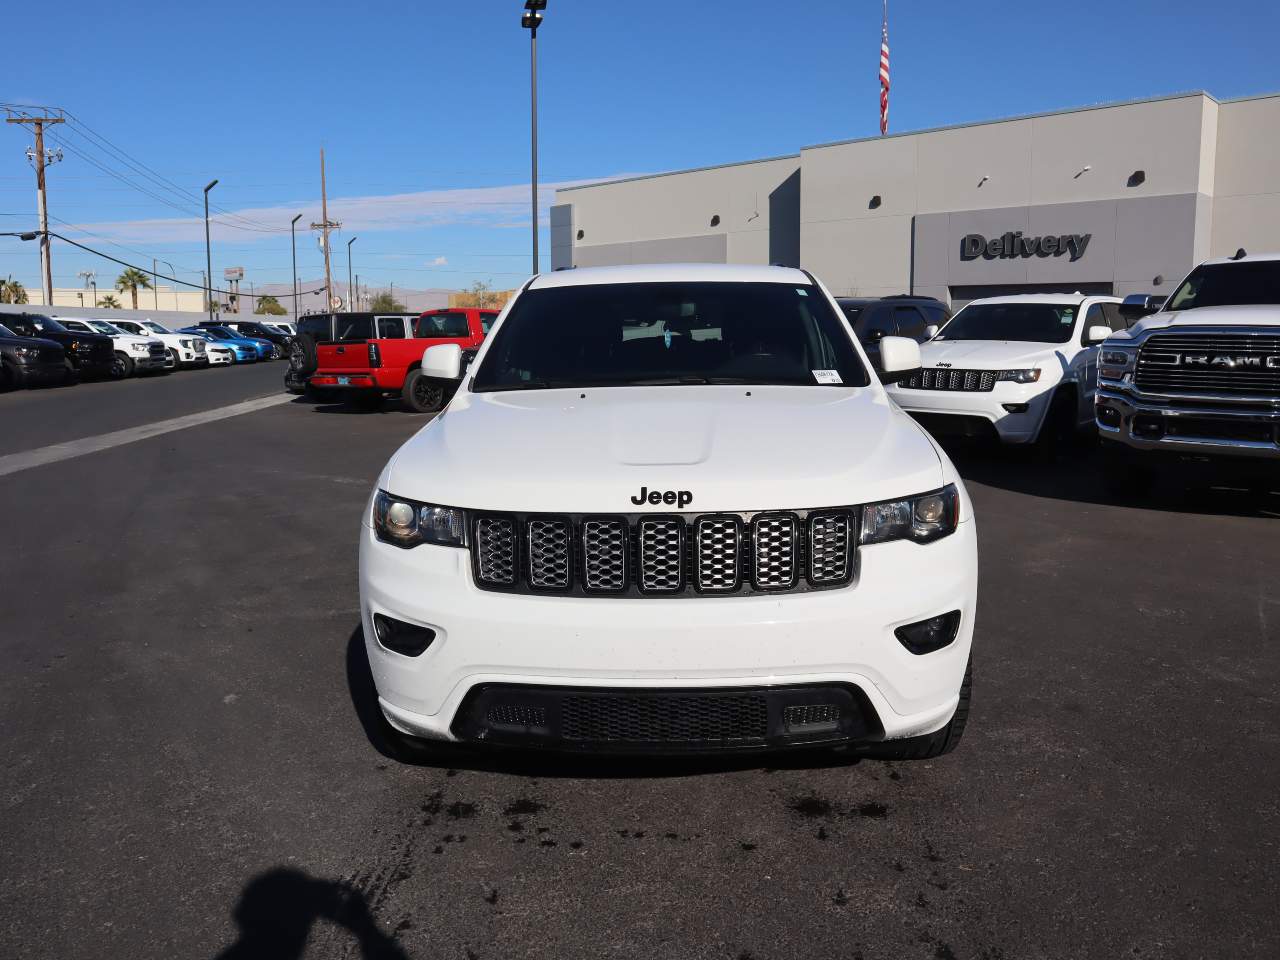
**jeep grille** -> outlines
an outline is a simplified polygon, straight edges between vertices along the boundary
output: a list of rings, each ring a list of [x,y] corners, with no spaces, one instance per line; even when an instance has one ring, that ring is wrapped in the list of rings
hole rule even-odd
[[[472,557],[475,580],[482,589],[512,592],[567,593],[584,596],[645,597],[735,594],[823,589],[849,584],[856,570],[857,507],[826,510],[691,515],[622,515],[618,516],[482,514],[473,517]]]
[[[996,381],[996,371],[963,369],[929,368],[902,381],[899,386],[910,389],[973,392],[992,392]]]

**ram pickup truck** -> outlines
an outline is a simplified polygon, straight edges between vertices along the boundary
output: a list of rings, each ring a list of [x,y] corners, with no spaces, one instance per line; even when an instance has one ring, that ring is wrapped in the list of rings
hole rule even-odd
[[[111,337],[113,341],[118,369],[122,378],[131,376],[135,373],[165,371],[168,359],[167,350],[162,342],[152,336],[137,336],[122,329],[105,320],[58,317],[63,326],[74,332],[94,332]]]
[[[168,357],[165,368],[172,370],[182,366],[208,366],[209,361],[205,339],[200,337],[175,333],[157,322],[150,320],[138,321],[115,319],[112,325],[138,336],[146,336],[158,339],[166,346]]]
[[[52,340],[22,337],[0,324],[0,391],[44,384],[61,384],[68,378],[64,348]]]
[[[825,747],[901,760],[939,756],[955,747],[967,721],[977,584],[977,539],[973,508],[958,473],[938,444],[888,397],[881,383],[918,372],[921,348],[908,338],[885,337],[874,369],[827,289],[802,269],[741,265],[664,264],[579,269],[535,276],[506,307],[445,411],[407,441],[383,468],[362,516],[359,575],[363,634],[389,750],[417,754],[425,741],[601,753],[696,753]],[[443,380],[460,377],[462,347],[445,342],[427,348],[421,366]]]
[[[437,379],[421,369],[423,353],[433,345],[457,344],[468,362],[479,347],[499,312],[469,308],[451,308],[428,311],[415,318],[379,318],[374,336],[367,339],[317,344],[317,369],[308,382],[313,388],[344,391],[351,398],[376,400],[387,395],[398,395],[406,407],[415,412],[432,412],[442,408],[457,387],[457,381]]]
[[[1116,333],[1101,346],[1095,410],[1108,486],[1119,493],[1139,493],[1172,467],[1240,471],[1272,483],[1280,478],[1280,253],[1250,256],[1241,250],[1233,257],[1208,261],[1196,267],[1161,305],[1145,295],[1127,298],[1122,309],[1131,314],[1149,314],[1129,329]]]
[[[125,375],[125,371],[117,356],[112,338],[101,334],[69,330],[55,319],[42,314],[4,314],[5,326],[22,337],[39,338],[55,342],[64,348],[69,381],[83,377],[109,377],[117,379]]]

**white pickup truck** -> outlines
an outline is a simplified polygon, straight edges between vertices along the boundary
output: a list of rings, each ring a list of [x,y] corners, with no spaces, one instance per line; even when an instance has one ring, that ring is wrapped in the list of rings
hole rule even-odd
[[[164,372],[167,368],[168,355],[165,345],[158,339],[149,335],[141,336],[125,331],[107,320],[58,317],[59,322],[69,330],[110,336],[113,340],[116,362],[113,375],[122,378],[141,372]]]
[[[938,756],[955,747],[967,721],[977,582],[977,524],[961,478],[937,442],[888,398],[881,383],[919,370],[919,344],[896,336],[880,340],[881,367],[873,369],[830,293],[807,272],[792,268],[691,264],[578,269],[533,277],[506,306],[446,409],[394,454],[370,495],[360,536],[360,593],[365,644],[389,737],[611,754],[744,751],[826,746],[898,760]],[[458,379],[463,361],[459,344],[436,344],[423,353],[422,369],[441,379]]]
[[[1118,298],[1075,294],[1038,294],[987,298],[970,302],[921,348],[922,372],[889,386],[889,393],[900,405],[936,433],[998,438],[1002,443],[1055,445],[1092,422],[1098,344],[1126,324]]]
[[[138,336],[158,339],[165,344],[168,355],[166,368],[171,370],[183,366],[206,366],[210,363],[204,339],[193,335],[176,333],[152,320],[137,321],[116,319],[112,321],[114,326]]]
[[[1280,254],[1248,255],[1242,250],[1232,257],[1208,261],[1196,267],[1164,302],[1145,296],[1127,297],[1123,309],[1133,315],[1150,314],[1138,323],[1110,338],[1102,345],[1095,418],[1102,441],[1107,483],[1115,492],[1139,493],[1172,468],[1206,466],[1219,475],[1227,470],[1248,474],[1268,484],[1280,481]]]

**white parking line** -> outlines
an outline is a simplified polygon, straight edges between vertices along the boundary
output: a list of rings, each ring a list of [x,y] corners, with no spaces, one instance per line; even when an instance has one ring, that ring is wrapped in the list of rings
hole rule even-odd
[[[256,411],[291,401],[296,398],[288,394],[277,394],[194,414],[156,422],[100,435],[47,446],[28,451],[0,456],[0,477],[105,450],[163,434]]]

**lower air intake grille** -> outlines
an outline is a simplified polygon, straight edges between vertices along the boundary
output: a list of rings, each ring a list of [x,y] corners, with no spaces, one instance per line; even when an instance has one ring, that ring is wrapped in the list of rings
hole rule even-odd
[[[488,709],[486,716],[489,723],[501,725],[536,727],[542,727],[546,725],[546,709],[541,706],[529,706],[510,704],[496,704]]]
[[[609,696],[568,696],[562,702],[562,734],[569,741],[657,743],[730,742],[763,739],[768,731],[767,698],[759,694],[742,694],[645,697]]]

